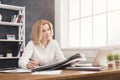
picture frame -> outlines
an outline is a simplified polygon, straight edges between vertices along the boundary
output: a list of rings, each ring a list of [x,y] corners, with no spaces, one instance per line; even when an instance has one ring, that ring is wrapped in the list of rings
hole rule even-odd
[[[10,40],[15,40],[15,35],[13,34],[7,34],[7,39]]]

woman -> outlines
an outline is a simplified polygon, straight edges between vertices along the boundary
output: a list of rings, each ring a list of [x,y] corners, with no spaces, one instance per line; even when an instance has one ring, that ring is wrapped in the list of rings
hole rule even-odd
[[[31,33],[31,42],[30,40],[26,46],[25,50],[22,56],[20,57],[19,62],[19,67],[25,69],[32,69],[38,66],[46,65],[54,63],[55,61],[58,62],[59,62],[65,59],[63,54],[59,47],[59,46],[56,40],[52,39],[53,33],[53,27],[51,23],[52,22],[50,22],[46,20],[40,20],[36,22],[33,26]]]

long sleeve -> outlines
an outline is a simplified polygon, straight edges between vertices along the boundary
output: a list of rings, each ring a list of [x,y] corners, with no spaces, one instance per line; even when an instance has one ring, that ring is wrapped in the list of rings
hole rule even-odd
[[[34,48],[34,46],[32,41],[29,41],[27,45],[26,46],[25,50],[22,56],[20,57],[19,62],[18,64],[20,68],[26,69],[26,66],[29,60],[29,58],[31,58]]]
[[[55,41],[55,51],[56,49],[55,53],[55,57],[57,61],[58,62],[59,62],[65,59],[65,58],[62,51],[61,50],[57,41]]]

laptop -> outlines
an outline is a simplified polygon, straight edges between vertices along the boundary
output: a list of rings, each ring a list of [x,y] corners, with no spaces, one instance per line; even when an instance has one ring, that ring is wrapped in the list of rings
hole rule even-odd
[[[92,66],[107,66],[107,58],[108,54],[112,53],[112,49],[101,49],[98,53],[93,62],[92,61]]]
[[[85,70],[89,71],[87,70],[92,71],[99,71],[105,68],[106,66],[107,68],[107,55],[111,53],[112,51],[112,49],[100,49],[93,61],[92,63],[85,64],[81,64],[77,63],[79,64],[74,64],[73,66],[65,68],[67,69],[80,70]]]

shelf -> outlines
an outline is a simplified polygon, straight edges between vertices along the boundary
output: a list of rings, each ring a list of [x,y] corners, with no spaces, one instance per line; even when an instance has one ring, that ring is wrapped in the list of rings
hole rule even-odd
[[[24,24],[20,23],[8,22],[0,22],[0,25],[5,25],[18,26],[22,26]]]
[[[0,10],[2,13],[0,14],[4,16],[1,18],[3,18],[1,22],[0,20],[0,27],[2,35],[1,33],[0,38],[1,36],[0,41],[0,47],[2,54],[3,52],[2,56],[3,55],[7,54],[3,51],[9,49],[11,49],[13,52],[14,50],[14,55],[18,55],[19,53],[19,51],[21,47],[21,45],[25,45],[25,7],[23,6],[18,6],[6,4],[0,4]],[[1,59],[18,59],[19,57],[20,56],[16,56],[12,57],[0,57],[1,61],[3,60]],[[7,38],[7,34],[11,34],[10,35],[14,34],[16,35],[15,37],[17,38]],[[23,50],[25,47],[26,46],[23,46]],[[9,13],[10,11],[10,15]],[[12,19],[14,20],[11,20]],[[20,23],[17,23],[18,22]]]
[[[4,39],[0,39],[0,41],[11,42],[23,42],[23,40],[10,40]]]
[[[4,4],[0,4],[0,8],[4,9],[17,10],[22,10],[24,7],[15,6],[11,5]]]
[[[0,59],[18,59],[20,57],[0,57]]]

